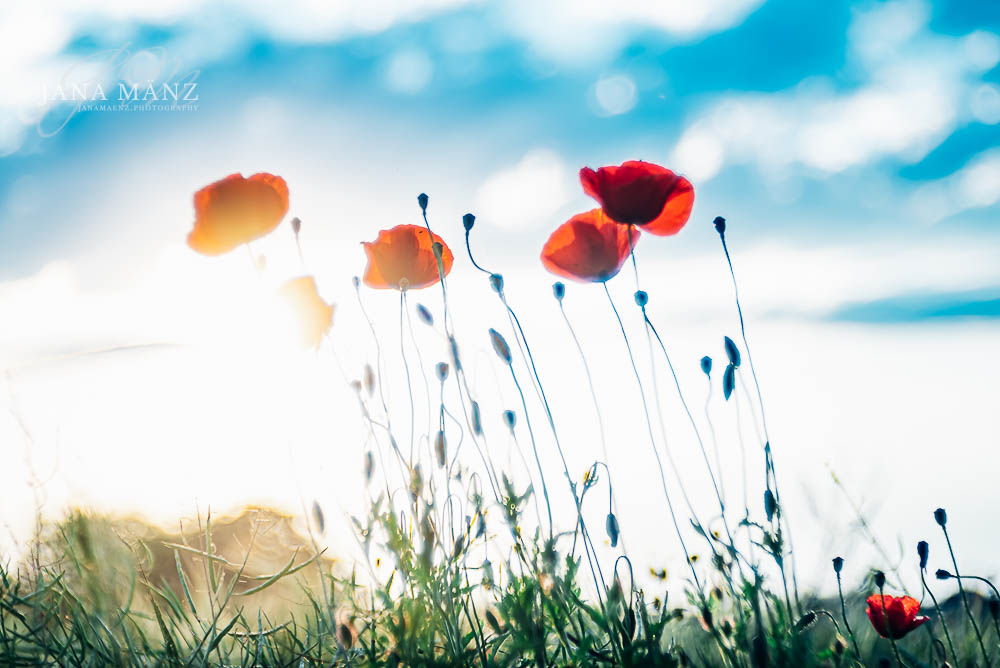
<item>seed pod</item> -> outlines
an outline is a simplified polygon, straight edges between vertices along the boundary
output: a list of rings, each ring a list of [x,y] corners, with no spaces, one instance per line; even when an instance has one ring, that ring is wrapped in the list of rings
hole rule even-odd
[[[446,439],[444,431],[439,430],[435,439],[434,449],[439,467],[443,468],[447,464],[446,453]]]
[[[482,435],[482,430],[481,415],[478,401],[472,400],[471,405],[471,424],[473,431],[476,435]]]
[[[433,326],[434,322],[433,316],[429,310],[422,304],[418,303],[416,306],[416,311],[419,317],[425,324],[429,326]]]
[[[710,376],[711,371],[712,367],[712,358],[708,356],[704,356],[700,361],[701,370],[706,376]]]
[[[463,217],[463,225],[466,231],[467,232],[471,231],[474,225],[475,221],[475,216],[470,213],[466,213]]]
[[[615,548],[617,545],[620,531],[618,521],[616,517],[613,513],[608,513],[606,520],[606,531],[611,543],[611,547]]]
[[[557,281],[552,285],[553,291],[553,295],[558,301],[562,301],[565,295],[565,285],[561,282]]]
[[[729,363],[735,367],[739,367],[741,362],[741,355],[736,345],[730,337],[726,336],[724,339],[724,344],[726,353],[729,360]]]
[[[494,273],[489,276],[489,280],[491,288],[498,294],[502,294],[504,283],[502,275]]]
[[[839,556],[832,560],[834,570],[837,574],[841,573],[842,568],[844,563],[844,559]]]
[[[448,377],[450,368],[448,364],[444,362],[440,362],[435,367],[437,378],[443,383]]]
[[[925,569],[928,561],[929,551],[929,547],[927,541],[919,541],[917,545],[917,550],[920,561],[920,566],[921,570]]]
[[[428,204],[428,196],[424,193],[420,193],[417,198],[419,205],[422,211],[426,211]]]
[[[728,401],[735,388],[735,366],[732,364],[728,364],[723,377],[723,386],[724,398]]]
[[[364,367],[364,373],[363,377],[364,381],[364,386],[369,396],[373,395],[375,387],[375,376],[371,365],[366,363]]]
[[[777,509],[777,504],[774,496],[771,490],[767,489],[764,494],[764,506],[767,518],[769,522],[772,521]]]
[[[324,514],[320,505],[315,499],[312,507],[314,520],[320,534],[325,533],[325,521]]]
[[[364,474],[367,482],[371,480],[375,469],[375,463],[373,454],[371,450],[365,452],[364,461]]]
[[[490,328],[489,332],[493,348],[498,357],[507,365],[511,365],[512,361],[510,349],[502,335],[494,329]]]

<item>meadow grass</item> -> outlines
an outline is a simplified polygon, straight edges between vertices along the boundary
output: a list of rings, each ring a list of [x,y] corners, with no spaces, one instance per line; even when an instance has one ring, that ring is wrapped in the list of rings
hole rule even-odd
[[[408,337],[414,337],[407,291],[400,290],[398,327],[410,409],[407,420],[392,419],[377,326],[365,313],[378,354],[353,385],[374,447],[363,454],[369,502],[365,514],[352,518],[361,557],[355,563],[337,564],[320,549],[313,532],[324,533],[325,509],[314,503],[305,532],[294,530],[286,519],[262,510],[235,519],[197,517],[196,528],[170,536],[139,523],[74,512],[64,522],[40,523],[25,558],[0,564],[0,665],[128,666],[987,666],[1000,663],[1000,596],[986,579],[959,572],[954,551],[935,577],[959,584],[960,595],[939,602],[928,577],[927,544],[918,547],[919,563],[898,566],[889,583],[885,574],[831,556],[830,581],[836,580],[839,598],[824,599],[799,590],[787,510],[782,504],[775,458],[766,429],[765,404],[755,373],[737,289],[741,347],[728,336],[722,381],[725,400],[740,392],[762,434],[760,444],[740,443],[743,454],[749,446],[763,449],[766,472],[763,490],[747,489],[745,470],[741,504],[735,511],[725,504],[717,433],[703,434],[678,380],[665,342],[645,309],[649,296],[639,288],[635,294],[653,364],[661,363],[670,371],[710,478],[719,509],[700,518],[679,478],[665,437],[655,372],[647,377],[631,355],[637,337],[623,325],[617,303],[606,295],[632,361],[624,381],[638,386],[672,532],[663,534],[685,557],[687,573],[667,581],[666,574],[652,570],[658,589],[637,585],[636,570],[649,568],[642,556],[627,553],[607,461],[571,472],[532,349],[501,276],[477,263],[471,245],[474,216],[465,217],[466,252],[502,305],[508,327],[489,330],[490,344],[518,396],[521,412],[505,411],[503,422],[528,476],[527,482],[496,465],[452,322],[441,246],[433,248],[440,274],[443,320],[439,325],[451,359],[428,366]],[[897,590],[900,568],[917,569],[932,620],[896,638],[879,638],[865,613],[867,595]],[[571,321],[563,310],[568,335],[581,357],[593,398],[603,452],[616,435],[606,432],[586,357]],[[422,391],[440,404],[431,429],[421,436],[413,399]],[[565,484],[573,500],[573,515],[559,518],[549,493]],[[584,521],[583,504],[607,504],[603,527]],[[542,443],[555,443],[561,465],[557,470],[543,470]],[[738,288],[722,219],[715,220],[735,289]],[[420,196],[422,223],[430,231],[426,196]],[[596,544],[606,539],[616,553],[612,562]],[[951,551],[943,510],[934,514]],[[422,305],[415,313],[429,327],[434,317]],[[474,449],[468,461],[457,456],[464,442]],[[566,286],[556,283],[554,296],[561,308]],[[841,576],[850,573],[854,585],[845,592]],[[711,359],[701,364],[710,379]]]

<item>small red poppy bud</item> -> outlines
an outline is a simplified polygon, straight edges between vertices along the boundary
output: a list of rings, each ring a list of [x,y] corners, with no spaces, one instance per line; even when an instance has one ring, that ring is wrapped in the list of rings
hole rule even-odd
[[[721,235],[725,233],[726,225],[726,221],[723,217],[719,216],[714,219],[713,223],[718,233]]]
[[[920,541],[917,545],[917,550],[920,561],[920,568],[925,569],[927,564],[929,553],[929,547],[927,541]]]
[[[943,508],[939,508],[934,511],[934,519],[940,526],[944,527],[947,522],[947,513]]]
[[[832,560],[833,566],[835,573],[840,574],[844,563],[844,559],[838,556]]]
[[[504,284],[502,275],[494,273],[489,276],[489,280],[491,288],[498,294],[502,294]]]
[[[440,381],[443,382],[448,378],[450,368],[448,364],[444,362],[441,362],[436,365],[436,373]]]
[[[516,423],[516,416],[514,412],[510,410],[505,410],[503,413],[503,418],[505,423],[512,431]]]
[[[560,301],[564,298],[565,294],[565,285],[561,282],[558,281],[553,284],[553,293],[556,299]]]
[[[467,232],[471,231],[474,225],[475,221],[475,217],[472,213],[468,213],[463,216],[463,224],[466,231]]]
[[[420,193],[417,198],[419,205],[422,211],[426,211],[428,204],[428,196],[424,193]]]
[[[489,331],[492,345],[496,354],[503,362],[509,366],[512,362],[511,351],[503,336],[492,327]]]
[[[635,293],[634,298],[636,303],[640,308],[644,308],[648,303],[648,294],[644,291],[640,290]]]

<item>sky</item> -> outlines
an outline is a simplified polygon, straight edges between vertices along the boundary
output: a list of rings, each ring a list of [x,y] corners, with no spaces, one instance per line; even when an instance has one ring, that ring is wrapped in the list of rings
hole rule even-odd
[[[591,399],[537,254],[549,233],[569,216],[594,206],[579,187],[577,170],[636,158],[660,163],[690,177],[697,195],[691,221],[676,238],[643,238],[636,267],[690,402],[703,403],[708,386],[696,363],[703,354],[722,359],[721,337],[738,335],[729,276],[711,220],[725,215],[775,451],[787,468],[807,579],[822,583],[832,551],[855,551],[863,567],[877,563],[831,470],[875,523],[892,553],[930,536],[932,508],[948,504],[972,565],[989,569],[1000,540],[977,527],[983,508],[997,508],[997,346],[1000,318],[1000,5],[969,0],[801,3],[793,0],[676,2],[396,0],[385,2],[259,2],[55,0],[4,3],[0,17],[0,366],[7,370],[3,418],[6,497],[0,510],[14,544],[24,535],[36,503],[55,515],[73,503],[167,520],[203,504],[273,503],[296,509],[315,498],[350,509],[366,433],[346,384],[375,353],[350,280],[364,270],[361,242],[400,222],[419,223],[416,193],[430,194],[430,221],[458,258],[450,281],[459,326],[475,356],[479,391],[494,399],[493,422],[517,397],[491,361],[485,329],[506,324],[502,310],[463,254],[461,215],[475,212],[477,259],[502,274],[529,335],[580,472],[596,455],[594,429],[571,416]],[[609,464],[623,494],[617,503],[637,514],[662,506],[620,336],[600,287],[572,285],[566,301],[616,436],[629,455]],[[303,220],[301,261],[286,227],[252,248],[267,264],[259,273],[243,251],[213,260],[196,255],[183,244],[193,219],[192,192],[230,173],[279,173],[289,182],[292,214]],[[281,280],[305,271],[316,275],[322,296],[337,305],[335,334],[318,356],[280,352],[273,313],[259,308]],[[650,354],[630,303],[637,278],[625,272],[608,285],[627,322],[647,385],[659,377],[667,434],[690,487],[705,490],[697,451],[661,360]],[[107,94],[149,81],[190,83],[193,101],[179,109],[89,109],[59,98],[100,83]],[[387,294],[362,291],[386,350],[399,345],[399,305]],[[718,430],[756,439],[747,392],[740,424],[715,387],[711,414]],[[439,338],[421,329],[409,344],[430,358],[443,354]],[[641,545],[652,561],[676,559],[676,547],[667,538]],[[441,316],[439,294],[426,290],[418,299]],[[723,467],[732,482],[741,476],[734,449]],[[399,385],[389,388],[390,404],[408,415]],[[398,378],[400,359],[386,355],[386,377]]]

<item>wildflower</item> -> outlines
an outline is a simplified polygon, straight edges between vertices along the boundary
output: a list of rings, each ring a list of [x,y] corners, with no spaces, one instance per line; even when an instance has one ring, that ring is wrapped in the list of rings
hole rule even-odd
[[[370,287],[382,289],[421,289],[437,283],[441,276],[434,250],[435,244],[441,244],[441,265],[444,276],[450,272],[454,259],[451,251],[436,234],[432,235],[426,228],[414,225],[403,224],[388,230],[380,231],[376,241],[362,243],[369,259],[363,280]]]
[[[639,161],[628,161],[619,166],[607,166],[594,170],[584,167],[580,172],[580,178],[585,192],[599,202],[607,216],[618,223],[643,226],[644,230],[656,235],[665,236],[676,234],[688,220],[694,200],[694,191],[690,181],[672,171],[656,164]]]
[[[580,282],[604,282],[615,276],[620,270],[640,236],[638,230],[616,224],[599,208],[574,216],[557,228],[545,243],[541,255],[542,262],[546,269],[554,274]]]
[[[304,276],[287,281],[279,288],[279,295],[291,310],[296,321],[299,339],[304,348],[318,348],[323,338],[331,328],[333,315],[334,307],[323,301],[318,292],[314,278],[310,276]]]
[[[900,639],[929,619],[925,616],[918,616],[919,610],[919,602],[910,596],[894,597],[890,595],[875,594],[867,598],[867,614],[874,628],[882,637],[896,639]]]
[[[187,243],[192,249],[205,255],[216,256],[230,251],[243,244],[267,235],[275,229],[289,209],[289,195],[287,185],[281,177],[266,173],[259,173],[246,178],[236,172],[195,192],[194,198],[195,220],[192,231],[188,234]]]

